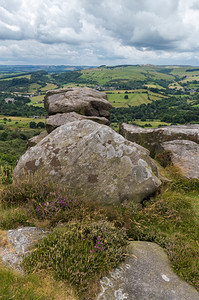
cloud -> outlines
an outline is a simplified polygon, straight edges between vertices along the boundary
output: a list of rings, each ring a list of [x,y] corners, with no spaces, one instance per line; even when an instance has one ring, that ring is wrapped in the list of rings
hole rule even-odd
[[[199,40],[198,36],[199,26],[198,20],[199,16],[199,7],[197,1],[193,0],[188,1],[184,0],[113,0],[75,0],[71,1],[51,0],[0,0],[0,38],[1,42],[0,49],[5,54],[0,63],[12,60],[39,62],[43,59],[46,63],[55,63],[94,64],[105,62],[116,63],[121,61],[128,63],[142,63],[142,59],[148,62],[176,61],[186,59],[188,53],[190,59],[197,61],[199,46]]]

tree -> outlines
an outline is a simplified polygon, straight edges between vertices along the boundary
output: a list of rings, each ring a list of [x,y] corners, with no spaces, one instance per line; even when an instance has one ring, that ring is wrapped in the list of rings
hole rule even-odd
[[[37,126],[36,122],[32,121],[29,123],[29,127],[32,128],[37,128]]]
[[[41,122],[38,122],[37,127],[38,128],[45,128],[45,123]]]
[[[128,95],[126,95],[125,94],[124,99],[128,99]]]

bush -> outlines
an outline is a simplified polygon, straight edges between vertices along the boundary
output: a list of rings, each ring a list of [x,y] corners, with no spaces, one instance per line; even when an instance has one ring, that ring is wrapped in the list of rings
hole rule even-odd
[[[47,199],[51,192],[53,192],[55,188],[55,183],[54,185],[51,181],[45,180],[44,180],[42,175],[28,175],[23,177],[23,179],[17,179],[6,189],[1,192],[1,201],[7,205],[23,205],[28,203],[33,203],[34,206],[38,205]]]
[[[83,299],[88,299],[89,294],[93,292],[92,290],[93,284],[109,271],[116,266],[123,260],[127,242],[126,235],[124,231],[114,227],[113,224],[105,221],[106,222],[101,222],[88,224],[78,223],[71,223],[66,226],[61,227],[44,239],[38,244],[36,249],[30,256],[25,258],[23,264],[26,271],[30,273],[44,269],[47,270],[51,270],[58,279],[66,280],[72,284],[79,294],[84,294]]]
[[[18,208],[2,209],[4,208],[0,206],[0,228],[4,230],[7,230],[17,228],[20,226],[32,226],[33,224],[28,221],[28,217],[25,210]]]
[[[96,203],[90,202],[77,190],[70,189],[66,189],[62,186],[45,179],[45,174],[37,174],[33,175],[27,175],[20,179],[16,180],[0,193],[0,197],[2,202],[5,207],[13,207],[19,206],[27,209],[28,215],[40,221],[46,220],[48,226],[56,226],[57,223],[62,222],[68,222],[72,220],[82,220],[86,218],[90,220],[100,220],[102,217],[99,207]]]

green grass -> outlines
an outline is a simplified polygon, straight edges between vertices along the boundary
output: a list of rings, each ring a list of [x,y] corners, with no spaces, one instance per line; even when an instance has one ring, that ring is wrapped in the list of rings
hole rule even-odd
[[[24,267],[28,272],[51,269],[56,278],[68,281],[73,286],[80,298],[87,299],[91,295],[92,297],[92,288],[95,292],[96,287],[93,288],[93,284],[119,264],[124,259],[125,249],[127,242],[126,236],[122,230],[114,227],[112,223],[104,222],[106,221],[95,223],[86,223],[85,221],[76,223],[69,224],[56,229],[56,230],[37,245],[37,249],[28,257],[24,261]]]
[[[88,296],[88,287],[91,298],[97,291],[97,283],[100,277],[107,271],[111,259],[112,267],[122,259],[122,255],[118,256],[121,252],[126,239],[122,233],[124,229],[129,239],[155,242],[164,248],[168,255],[175,272],[189,283],[199,289],[198,267],[199,209],[199,181],[184,179],[174,167],[169,166],[164,169],[160,169],[161,174],[172,181],[164,184],[158,194],[149,201],[145,201],[142,207],[133,203],[118,207],[101,207],[75,191],[65,190],[45,179],[44,173],[41,177],[35,175],[19,181],[11,185],[0,194],[1,204],[0,229],[6,229],[19,226],[27,222],[39,227],[51,230],[52,234],[39,245],[37,249],[30,258],[26,260],[26,267],[29,272],[41,270],[48,271],[49,267],[56,278],[71,283],[81,300]],[[95,246],[98,241],[107,247],[105,251],[95,252]],[[60,203],[64,202],[68,204],[63,207]],[[77,260],[77,256],[82,258]],[[67,268],[63,268],[64,263]]]
[[[114,91],[113,93],[111,92],[107,92],[108,99],[111,104],[115,107],[117,108],[119,107],[138,106],[142,104],[146,104],[151,103],[152,99],[153,101],[160,100],[166,98],[166,97],[160,94],[155,93],[151,92],[146,93],[146,90],[140,89],[142,90],[132,90],[127,92],[129,93],[125,93],[125,91],[121,90]],[[128,99],[123,98],[128,95]]]
[[[15,79],[27,78],[30,79],[31,77],[31,75],[23,75],[21,76],[12,77],[6,78],[0,78],[1,81],[5,81]],[[9,73],[9,75],[8,74],[5,76],[10,76],[13,75]]]
[[[148,127],[150,126],[144,126],[147,124],[151,124],[151,127],[149,128],[155,128],[161,126],[159,125],[163,126],[167,126],[171,124],[169,123],[162,122],[158,120],[151,121],[151,120],[142,121],[140,120],[135,119],[137,120],[133,121],[138,125],[141,126]]]
[[[30,226],[34,225],[32,223],[28,221],[28,217],[25,209],[17,207],[3,207],[2,203],[1,205],[0,203],[0,227],[2,230],[6,230],[18,228],[20,226]]]
[[[184,91],[184,89],[179,83],[175,82],[171,84],[170,83],[169,88],[174,89],[176,88],[178,90],[183,89]]]
[[[28,130],[30,121],[34,121],[35,123],[44,122],[45,124],[45,119],[25,118],[27,117],[16,117],[0,115],[0,125],[3,125],[5,128],[10,129],[15,129],[19,128],[23,129],[23,128]],[[5,118],[7,119],[6,121],[4,120]]]
[[[41,87],[41,91],[46,91],[54,89],[56,89],[58,86],[54,84],[50,83],[46,83],[46,86],[42,88]]]
[[[141,80],[145,80],[149,75],[156,79],[162,79],[174,81],[174,77],[171,75],[161,73],[157,72],[160,68],[153,66],[130,66],[128,67],[119,67],[111,69],[106,68],[102,68],[89,70],[85,70],[81,71],[83,75],[82,74],[81,79],[90,80],[98,82],[98,84],[102,85],[112,80],[137,80],[135,81]]]
[[[64,300],[75,300],[77,299],[74,294],[70,287],[62,282],[55,281],[49,274],[32,274],[23,276],[6,267],[0,262],[0,300],[9,300],[13,299],[18,300]]]
[[[33,93],[37,92],[40,87],[41,89],[41,86],[40,85],[36,83],[32,83],[29,88],[29,93]]]
[[[81,84],[69,83],[67,84],[66,84],[62,87],[65,88],[70,88],[83,87],[87,87],[94,88],[94,85],[92,84]]]
[[[151,88],[156,88],[162,90],[166,89],[161,86],[155,83],[149,83],[145,85],[146,87]]]
[[[31,100],[31,102],[27,104],[30,105],[41,107],[44,107],[44,104],[42,103],[37,103],[44,100],[44,96],[46,95],[41,95],[37,96],[34,96],[30,98]]]

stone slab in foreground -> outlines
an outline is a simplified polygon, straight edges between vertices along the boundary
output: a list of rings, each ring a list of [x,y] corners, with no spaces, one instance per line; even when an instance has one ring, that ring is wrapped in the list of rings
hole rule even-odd
[[[143,242],[131,242],[129,249],[129,256],[123,264],[112,272],[109,277],[104,277],[101,281],[101,293],[97,296],[96,300],[171,300],[199,300],[199,293],[191,286],[179,278],[171,269],[167,256],[162,248],[155,243]]]
[[[3,262],[13,268],[21,272],[22,271],[20,265],[22,261],[24,255],[28,255],[34,247],[37,242],[41,239],[46,236],[46,232],[44,230],[34,227],[25,227],[17,229],[9,230],[8,229],[7,236],[7,241],[8,243],[6,247],[4,247],[0,248],[0,256]]]

